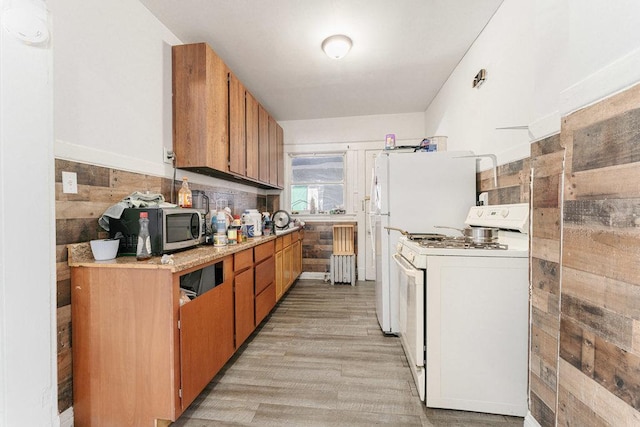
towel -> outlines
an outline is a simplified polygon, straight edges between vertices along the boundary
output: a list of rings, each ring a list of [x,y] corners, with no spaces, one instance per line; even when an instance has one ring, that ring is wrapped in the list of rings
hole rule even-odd
[[[119,219],[121,216],[125,208],[163,207],[176,207],[177,205],[165,202],[164,196],[162,194],[150,193],[142,193],[136,191],[123,199],[116,204],[109,207],[98,220],[99,225],[105,230],[109,231],[109,218]]]

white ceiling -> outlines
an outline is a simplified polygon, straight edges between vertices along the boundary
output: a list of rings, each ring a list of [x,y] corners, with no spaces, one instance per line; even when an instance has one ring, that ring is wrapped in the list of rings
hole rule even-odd
[[[139,0],[184,43],[207,42],[253,94],[278,121],[287,120],[414,112],[423,112],[503,0],[180,0]],[[353,39],[353,47],[347,56],[339,60],[329,59],[321,49],[321,42],[328,36],[342,33]]]

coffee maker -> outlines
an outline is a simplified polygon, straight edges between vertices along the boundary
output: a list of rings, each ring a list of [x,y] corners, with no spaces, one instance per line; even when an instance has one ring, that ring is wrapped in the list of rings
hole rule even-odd
[[[206,236],[207,225],[208,223],[207,216],[209,213],[209,199],[205,192],[200,190],[192,190],[192,207],[198,210],[201,214],[203,224],[202,225],[202,229]]]

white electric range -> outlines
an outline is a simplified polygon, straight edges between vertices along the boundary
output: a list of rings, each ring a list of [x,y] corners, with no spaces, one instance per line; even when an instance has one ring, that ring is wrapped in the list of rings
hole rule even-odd
[[[528,204],[471,207],[465,222],[467,226],[498,228],[497,237],[486,244],[475,244],[458,232],[458,236],[434,235],[419,241],[404,237],[400,239],[394,259],[398,266],[400,326],[399,334],[421,398],[428,407],[444,408],[520,416],[525,416],[527,411],[529,262],[529,208]]]

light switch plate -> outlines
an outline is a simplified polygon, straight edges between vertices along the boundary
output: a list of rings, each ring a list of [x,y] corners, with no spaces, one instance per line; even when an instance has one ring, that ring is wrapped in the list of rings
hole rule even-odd
[[[69,172],[63,171],[62,174],[63,193],[76,194],[78,193],[77,182],[77,173],[73,172]]]

